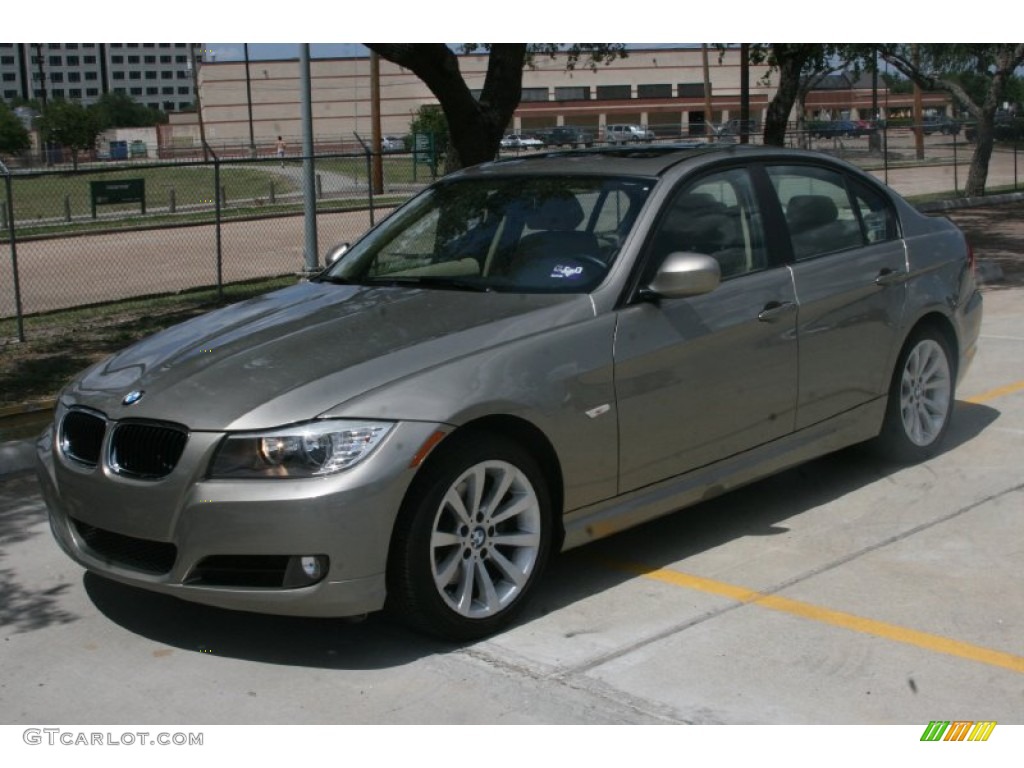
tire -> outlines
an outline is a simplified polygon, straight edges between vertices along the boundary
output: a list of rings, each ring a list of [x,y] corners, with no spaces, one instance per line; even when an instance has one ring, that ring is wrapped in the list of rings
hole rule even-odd
[[[550,496],[544,477],[531,456],[518,444],[498,435],[476,433],[449,437],[451,445],[442,444],[410,488],[396,525],[388,569],[388,610],[413,628],[446,640],[460,642],[482,638],[507,626],[525,605],[547,562],[552,536],[552,514]]]
[[[901,352],[891,382],[885,418],[881,432],[876,440],[876,447],[883,456],[898,463],[909,464],[923,461],[937,453],[948,430],[955,401],[955,366],[948,342],[941,333],[933,329],[925,328],[912,335]]]

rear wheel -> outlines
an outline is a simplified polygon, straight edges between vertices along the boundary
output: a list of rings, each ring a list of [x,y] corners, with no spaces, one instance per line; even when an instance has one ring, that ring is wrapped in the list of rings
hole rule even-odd
[[[877,445],[882,454],[900,463],[913,463],[928,458],[936,453],[948,429],[954,404],[955,382],[954,366],[948,342],[940,333],[932,329],[925,329],[915,334],[907,343],[900,355],[890,387],[888,404],[882,431],[877,440]]]
[[[465,641],[489,635],[509,624],[525,603],[546,563],[551,541],[551,504],[543,476],[528,453],[518,444],[499,436],[481,434],[448,438],[456,441],[425,468],[423,476],[411,487],[396,527],[388,573],[388,606],[416,629],[450,640]]]

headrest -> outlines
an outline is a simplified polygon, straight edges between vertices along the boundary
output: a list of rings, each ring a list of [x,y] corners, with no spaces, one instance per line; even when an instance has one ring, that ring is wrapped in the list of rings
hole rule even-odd
[[[559,196],[546,198],[536,207],[527,214],[526,223],[532,230],[559,231],[569,231],[576,230],[584,218],[584,212],[578,200],[572,195],[566,194]]]
[[[789,199],[786,211],[786,217],[791,229],[798,232],[804,231],[829,224],[837,220],[838,216],[838,210],[832,198],[821,195],[797,195]]]

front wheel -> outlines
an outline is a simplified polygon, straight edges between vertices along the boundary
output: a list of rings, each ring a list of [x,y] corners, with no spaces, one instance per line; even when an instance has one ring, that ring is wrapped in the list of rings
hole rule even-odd
[[[388,571],[388,606],[415,628],[448,640],[463,641],[484,637],[508,625],[525,604],[546,563],[551,541],[551,503],[544,477],[529,454],[517,444],[497,435],[450,436],[453,445],[438,447],[441,452],[410,489],[396,525]]]
[[[948,429],[954,405],[955,381],[954,365],[948,342],[940,333],[929,328],[915,334],[907,343],[901,353],[892,379],[884,424],[876,444],[883,455],[901,463],[913,463],[929,458],[937,452]]]

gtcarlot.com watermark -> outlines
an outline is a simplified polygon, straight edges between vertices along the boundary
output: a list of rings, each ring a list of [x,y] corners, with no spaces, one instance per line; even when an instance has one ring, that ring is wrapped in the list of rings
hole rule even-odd
[[[204,734],[200,732],[161,732],[129,731],[119,732],[77,731],[58,728],[27,728],[22,735],[23,740],[27,745],[68,746],[202,746]]]

